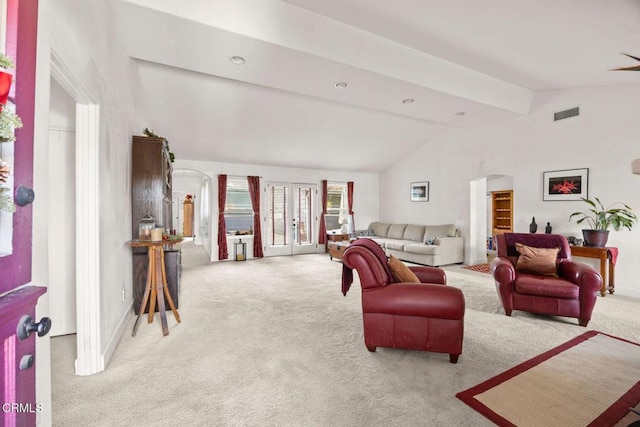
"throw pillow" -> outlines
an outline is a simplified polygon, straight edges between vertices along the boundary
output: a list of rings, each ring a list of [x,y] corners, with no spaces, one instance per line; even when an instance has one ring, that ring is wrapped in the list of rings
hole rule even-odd
[[[400,260],[392,255],[391,255],[388,261],[388,264],[393,274],[397,281],[407,283],[420,283],[420,281],[416,275]]]
[[[436,241],[445,236],[429,236],[425,237],[425,244],[428,245],[433,245],[437,243]]]
[[[560,248],[542,248],[530,247],[517,242],[515,244],[517,252],[520,254],[516,264],[516,271],[524,273],[528,273],[546,276],[557,276],[556,260]]]

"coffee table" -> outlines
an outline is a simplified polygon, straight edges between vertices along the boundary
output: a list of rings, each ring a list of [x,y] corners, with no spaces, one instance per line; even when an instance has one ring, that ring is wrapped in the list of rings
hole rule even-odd
[[[332,261],[334,257],[335,258],[341,261],[345,249],[349,246],[350,242],[348,241],[329,241],[327,244],[329,254]]]

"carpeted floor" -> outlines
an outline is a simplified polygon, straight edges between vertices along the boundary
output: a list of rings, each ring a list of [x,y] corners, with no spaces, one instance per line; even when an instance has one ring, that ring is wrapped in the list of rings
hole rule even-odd
[[[444,426],[493,425],[490,421],[457,399],[454,395],[587,331],[594,329],[634,341],[640,341],[639,301],[617,295],[598,299],[589,328],[579,328],[575,319],[553,318],[514,311],[513,317],[504,316],[490,276],[455,266],[445,268],[449,284],[464,290],[466,305],[464,349],[458,364],[450,364],[446,354],[380,348],[374,354],[367,351],[363,341],[359,285],[357,281],[346,298],[340,292],[341,263],[320,254],[209,264],[200,248],[185,242],[180,300],[180,325],[168,314],[170,335],[163,337],[157,315],[153,324],[142,323],[135,338],[125,333],[105,372],[84,378],[74,376],[75,336],[52,338],[53,417],[55,426],[177,426]]]

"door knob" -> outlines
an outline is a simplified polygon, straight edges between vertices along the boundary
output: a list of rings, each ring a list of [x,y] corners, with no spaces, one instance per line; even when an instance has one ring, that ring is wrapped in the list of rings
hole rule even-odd
[[[50,331],[52,322],[50,318],[44,316],[38,323],[34,322],[32,318],[28,315],[24,315],[18,323],[16,333],[20,340],[25,340],[30,336],[32,332],[37,332],[38,336],[41,337],[45,335]]]
[[[35,194],[33,190],[27,187],[21,185],[17,187],[15,194],[15,201],[17,205],[23,207],[33,202],[34,200]]]

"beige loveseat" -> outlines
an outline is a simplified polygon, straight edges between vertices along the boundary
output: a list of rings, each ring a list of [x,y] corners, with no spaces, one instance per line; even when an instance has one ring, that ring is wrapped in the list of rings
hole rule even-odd
[[[368,238],[374,240],[384,249],[387,254],[406,261],[432,266],[438,266],[464,262],[464,239],[453,224],[437,225],[394,224],[378,222],[372,222],[364,232],[359,233],[359,238]]]

